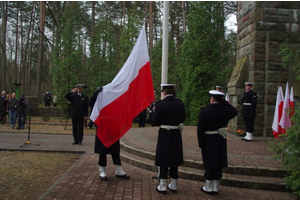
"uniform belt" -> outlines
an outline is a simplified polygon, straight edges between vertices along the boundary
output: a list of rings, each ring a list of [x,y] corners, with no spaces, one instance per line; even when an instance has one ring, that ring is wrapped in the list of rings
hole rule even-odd
[[[216,130],[217,131],[205,131],[205,134],[218,134],[220,133]]]
[[[243,105],[251,105],[251,103],[243,103]]]
[[[163,125],[160,125],[160,128],[167,129],[167,130],[174,129],[179,129],[179,126]]]

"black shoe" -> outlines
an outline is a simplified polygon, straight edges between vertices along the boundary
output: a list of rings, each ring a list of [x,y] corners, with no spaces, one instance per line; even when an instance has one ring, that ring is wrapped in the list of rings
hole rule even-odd
[[[80,141],[77,143],[80,145],[83,143]]]
[[[108,181],[108,179],[105,175],[105,177],[101,177],[100,175],[101,180],[104,181]]]
[[[250,140],[246,139],[243,141],[248,142],[252,142],[254,140]]]
[[[78,144],[78,142],[76,141],[74,141],[73,144],[74,145]]]
[[[116,175],[116,177],[124,179],[131,179],[129,178],[131,177],[126,174],[122,175]]]
[[[156,191],[161,194],[164,195],[168,194],[167,193],[166,191],[162,191],[158,190],[157,186],[156,188]]]

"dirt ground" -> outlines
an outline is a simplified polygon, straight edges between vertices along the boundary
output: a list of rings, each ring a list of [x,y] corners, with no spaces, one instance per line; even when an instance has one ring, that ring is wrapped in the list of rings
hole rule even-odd
[[[81,156],[81,154],[63,153],[35,152],[2,151],[0,151],[0,199],[15,199],[30,200],[37,199],[63,175]],[[39,117],[32,117],[30,125],[30,133],[41,133],[64,134],[72,134],[71,118],[66,124],[66,120],[59,118],[52,118],[48,121],[44,121]],[[9,126],[9,123],[0,125],[0,131],[17,131],[28,132],[29,128],[29,123],[25,124],[25,129],[18,130]],[[95,135],[96,130],[95,126],[91,129],[88,127],[84,129],[84,135]],[[133,124],[132,127],[138,127],[138,124]]]

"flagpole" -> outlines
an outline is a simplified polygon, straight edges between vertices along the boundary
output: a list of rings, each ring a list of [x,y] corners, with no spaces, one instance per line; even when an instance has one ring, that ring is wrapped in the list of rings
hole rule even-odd
[[[168,83],[168,43],[169,25],[169,3],[168,1],[164,1],[164,5],[163,14],[164,17],[163,22],[163,37],[162,56],[162,70],[161,79],[161,83],[164,84]],[[161,99],[163,98],[163,94],[161,92]]]

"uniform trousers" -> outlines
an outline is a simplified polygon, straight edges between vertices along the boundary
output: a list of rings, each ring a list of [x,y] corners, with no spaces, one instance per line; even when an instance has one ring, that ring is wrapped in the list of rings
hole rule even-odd
[[[209,168],[205,167],[205,171],[204,176],[206,180],[220,180],[222,177],[222,168]]]
[[[72,117],[72,124],[74,141],[77,142],[82,142],[83,138],[83,129],[84,117]]]
[[[254,133],[254,117],[244,117],[245,124],[246,128],[246,132],[253,133]]]
[[[159,179],[167,179],[168,175],[168,167],[159,167]],[[178,167],[170,167],[170,177],[174,179],[177,179],[178,177]]]
[[[98,165],[104,167],[107,165],[107,154],[99,154],[99,156]],[[121,165],[120,154],[118,153],[114,154],[111,154],[113,162],[113,164],[117,165]]]

